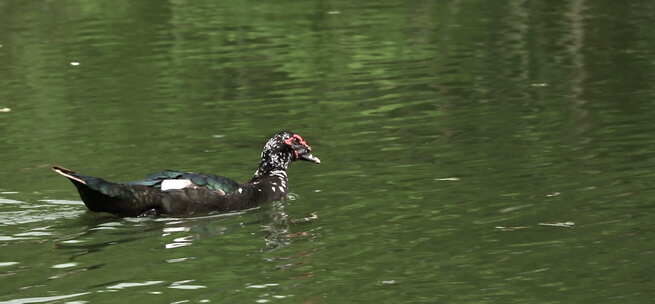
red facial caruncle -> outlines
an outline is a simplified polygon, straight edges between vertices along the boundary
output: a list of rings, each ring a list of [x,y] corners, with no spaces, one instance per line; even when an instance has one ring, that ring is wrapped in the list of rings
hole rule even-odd
[[[300,145],[305,146],[307,150],[311,151],[311,147],[300,135],[296,134],[293,135],[293,136],[289,138],[284,141],[285,143],[286,144],[292,147],[295,145]],[[296,159],[299,157],[299,152],[294,149],[294,155]],[[294,140],[297,140],[297,143],[294,143]]]

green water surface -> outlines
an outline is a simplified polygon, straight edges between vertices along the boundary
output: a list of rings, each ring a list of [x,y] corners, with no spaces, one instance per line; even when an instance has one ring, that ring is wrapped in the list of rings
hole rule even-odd
[[[254,1],[172,0],[168,1],[0,0],[0,303],[555,303],[650,303],[655,297],[655,138],[655,30],[655,4],[647,1],[341,1]],[[262,146],[268,137],[283,128],[298,132],[310,143],[323,164],[294,163],[290,170],[290,199],[240,213],[183,218],[120,218],[87,212],[72,184],[48,169],[55,164],[116,181],[134,180],[165,168],[218,174],[246,182],[257,167]]]

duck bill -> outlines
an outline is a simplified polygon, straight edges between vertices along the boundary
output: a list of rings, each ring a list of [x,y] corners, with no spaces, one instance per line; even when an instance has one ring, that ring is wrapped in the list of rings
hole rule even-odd
[[[306,153],[302,154],[298,157],[302,160],[308,161],[318,164],[322,163],[318,157],[314,156],[310,153]]]

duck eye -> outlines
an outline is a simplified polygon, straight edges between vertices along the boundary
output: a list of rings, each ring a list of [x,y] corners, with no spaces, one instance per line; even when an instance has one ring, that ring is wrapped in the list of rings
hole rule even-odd
[[[295,137],[291,137],[289,138],[285,140],[284,139],[285,144],[289,145],[290,146],[299,144],[299,142],[297,138]]]
[[[311,149],[310,147],[304,140],[300,135],[294,134],[293,136],[285,140],[284,139],[284,143],[290,146],[302,146],[308,148],[306,149]]]

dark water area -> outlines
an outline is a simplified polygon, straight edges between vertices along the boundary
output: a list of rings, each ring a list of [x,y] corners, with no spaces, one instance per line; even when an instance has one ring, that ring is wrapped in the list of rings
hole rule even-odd
[[[655,52],[655,3],[596,1],[278,1],[8,1],[0,4],[0,303],[197,303],[648,303],[654,298],[655,186]],[[268,137],[282,128],[303,134],[323,163],[318,166],[298,162],[290,168],[290,199],[243,212],[182,218],[122,218],[88,212],[71,184],[48,169],[55,164],[116,181],[134,180],[165,168],[218,174],[246,182],[256,168],[262,146]]]

